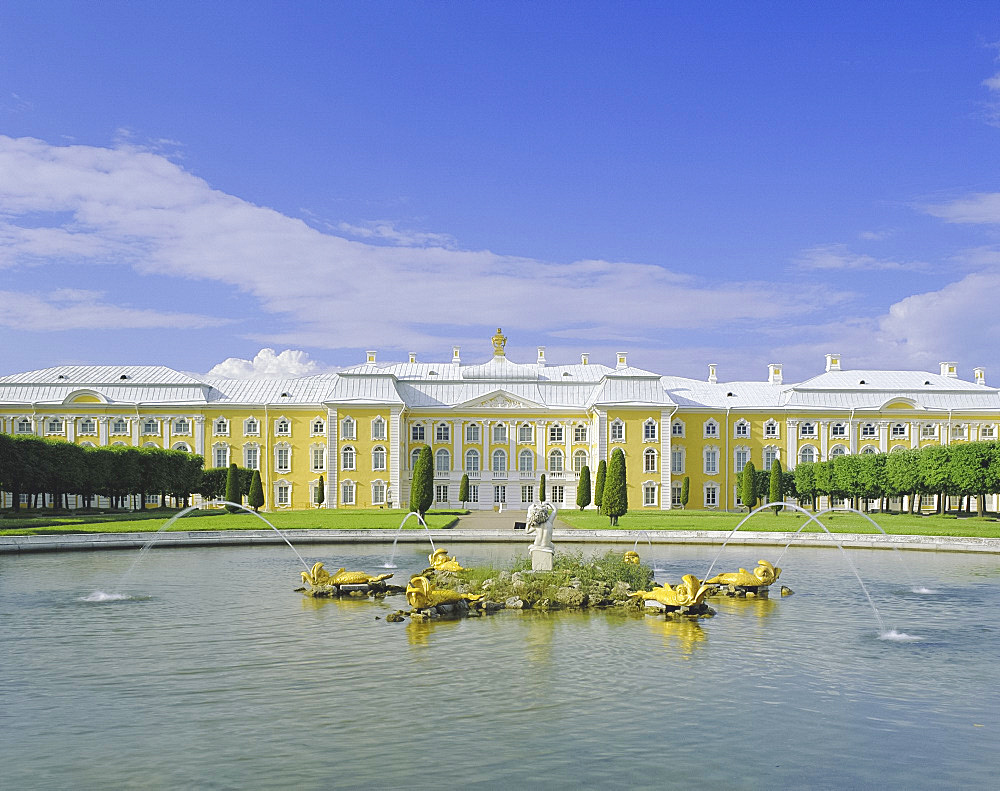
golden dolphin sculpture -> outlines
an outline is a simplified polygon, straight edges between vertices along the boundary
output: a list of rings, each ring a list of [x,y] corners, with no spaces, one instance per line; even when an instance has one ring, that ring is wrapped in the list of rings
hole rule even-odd
[[[628,551],[624,553],[623,559],[625,563],[640,565],[640,557],[638,553],[634,551]]]
[[[406,589],[406,597],[409,604],[416,609],[426,609],[437,605],[455,603],[459,601],[477,601],[483,597],[478,595],[460,593],[449,589],[437,589],[425,576],[416,576],[411,579]]]
[[[384,574],[376,576],[372,576],[362,572],[348,572],[342,567],[333,575],[326,571],[322,562],[316,562],[310,571],[301,573],[303,582],[315,588],[344,585],[361,585],[375,583],[392,577],[392,574]]]
[[[757,567],[751,573],[741,567],[738,572],[719,574],[705,582],[712,584],[718,584],[733,585],[745,587],[758,587],[770,585],[779,578],[782,569],[774,567],[769,561],[759,559]]]
[[[699,580],[695,575],[689,574],[683,577],[683,581],[675,586],[666,585],[655,588],[651,591],[641,591],[629,595],[634,598],[641,598],[645,600],[653,600],[669,607],[675,607],[694,606],[702,603],[710,589]]]
[[[445,548],[438,548],[432,554],[428,556],[428,560],[432,568],[437,571],[459,572],[464,570],[462,566],[458,563],[457,558],[448,556]]]

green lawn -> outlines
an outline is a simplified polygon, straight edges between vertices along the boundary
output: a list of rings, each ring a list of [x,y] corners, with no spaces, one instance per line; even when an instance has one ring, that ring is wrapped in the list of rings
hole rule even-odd
[[[156,509],[146,513],[137,519],[135,514],[98,515],[79,517],[36,516],[0,519],[0,535],[36,535],[135,532],[154,532],[162,528],[165,523],[177,511]],[[369,529],[396,530],[408,512],[401,510],[346,510],[319,509],[304,511],[283,511],[260,514],[280,530],[311,529]],[[230,514],[224,511],[194,511],[174,523],[169,530],[232,530],[267,529],[267,525],[257,517],[246,513]],[[428,526],[433,529],[453,527],[459,518],[456,512],[431,512],[424,516]],[[417,517],[407,520],[405,529],[422,529]]]
[[[1000,523],[992,518],[961,518],[938,516],[913,516],[906,514],[888,514],[872,513],[871,517],[887,534],[957,536],[1000,538]],[[617,530],[675,530],[732,531],[747,514],[698,511],[632,512],[620,517]],[[790,512],[776,515],[769,511],[756,514],[741,527],[740,531],[781,532],[796,532],[808,518],[800,513]],[[820,519],[831,532],[850,533],[879,533],[867,519],[852,513],[824,514]],[[595,512],[565,509],[558,513],[559,520],[572,527],[582,529],[611,529],[608,518]],[[802,532],[822,532],[822,528],[811,522]]]

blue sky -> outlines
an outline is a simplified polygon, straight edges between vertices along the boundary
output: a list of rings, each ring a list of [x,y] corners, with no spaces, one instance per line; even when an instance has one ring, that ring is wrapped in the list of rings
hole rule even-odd
[[[542,344],[550,362],[611,362],[619,349],[641,368],[701,378],[717,362],[721,379],[764,379],[768,362],[784,363],[786,382],[820,373],[826,351],[842,354],[845,367],[937,370],[938,361],[956,361],[963,378],[985,365],[988,383],[1000,383],[1000,178],[1000,20],[992,3],[360,3],[82,3],[6,0],[0,17],[0,374],[65,363],[159,363],[190,372],[301,373],[355,364],[372,348],[381,360],[450,360],[454,344],[468,363],[489,357],[489,335],[502,325],[512,359],[531,361]]]

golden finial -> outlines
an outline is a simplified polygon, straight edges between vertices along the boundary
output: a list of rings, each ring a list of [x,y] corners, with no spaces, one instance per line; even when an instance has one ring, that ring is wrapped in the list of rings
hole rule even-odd
[[[504,348],[507,340],[506,336],[502,334],[502,330],[498,326],[496,334],[492,337],[492,341],[494,349],[494,356],[505,356]]]

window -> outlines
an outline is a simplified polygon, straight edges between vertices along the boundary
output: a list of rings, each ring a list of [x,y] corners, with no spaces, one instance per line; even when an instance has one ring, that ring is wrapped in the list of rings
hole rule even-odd
[[[966,429],[965,425],[961,424],[956,424],[951,426],[951,439],[965,439],[966,435]]]
[[[146,505],[159,505],[159,494],[146,494],[144,500]]]
[[[562,504],[564,501],[564,485],[553,485],[550,490],[551,499],[550,501],[555,504]]]
[[[414,469],[417,463],[421,451],[420,447],[411,451],[410,464],[410,470]]]
[[[518,429],[518,442],[522,444],[527,444],[533,442],[533,427],[529,424],[521,424]]]
[[[346,417],[341,422],[341,439],[348,440],[356,440],[356,421],[350,417]],[[421,439],[423,438],[422,427],[421,428]]]
[[[613,442],[620,442],[624,441],[624,422],[620,419],[615,419],[610,425],[610,440]]]
[[[683,448],[671,448],[671,472],[674,474],[682,474],[685,470],[685,453]]]
[[[507,425],[500,423],[498,423],[493,426],[492,436],[493,434],[493,442],[497,444],[507,442]]]
[[[803,422],[800,426],[800,437],[812,437],[816,436],[816,427],[814,423],[806,421],[808,422]]]
[[[643,485],[643,506],[657,506],[657,488],[654,484],[648,483]]]
[[[129,429],[127,420],[120,417],[111,422],[111,434],[128,434]],[[225,433],[228,433],[228,424],[226,424]]]
[[[655,449],[651,448],[647,448],[643,453],[643,471],[648,473],[651,472],[656,472],[657,468],[657,454]]]
[[[980,439],[992,439],[995,437],[995,433],[994,426],[990,425],[985,425],[980,427]]]
[[[372,420],[371,425],[371,435],[373,441],[386,441],[386,422],[380,415]]]
[[[229,421],[223,417],[218,417],[213,423],[213,435],[226,436],[229,434]]]
[[[436,424],[435,431],[435,442],[450,442],[450,425],[444,422]]]
[[[534,469],[534,454],[532,451],[525,449],[520,452],[518,458],[518,468],[520,472],[532,472]]]
[[[189,420],[185,418],[179,418],[174,421],[173,428],[173,434],[186,435],[191,433],[191,425]]]
[[[877,432],[876,427],[874,423],[864,423],[861,428],[861,437],[875,437]]]
[[[704,437],[719,437],[719,427],[717,422],[714,419],[706,421],[703,427],[703,431]]]
[[[415,424],[411,426],[411,441],[416,441],[423,442],[425,439],[425,427],[421,424]]]
[[[245,436],[259,436],[260,430],[259,423],[257,419],[253,417],[249,417],[244,421],[243,428],[243,432]]]
[[[435,455],[435,471],[438,473],[448,473],[451,467],[450,460],[450,455],[447,449],[439,449]]]
[[[506,486],[501,485],[494,487],[494,503],[501,504],[506,502]]]
[[[936,435],[936,428],[934,424],[924,424],[921,428],[921,437],[925,439],[934,438]]]
[[[562,426],[557,424],[549,427],[549,443],[562,443],[564,440],[564,430]]]
[[[718,488],[713,485],[705,486],[704,493],[704,503],[706,507],[718,507]]]
[[[290,421],[286,418],[279,418],[275,424],[275,434],[279,436],[290,436],[291,432],[291,426]],[[352,440],[355,437],[351,436]]]
[[[492,471],[496,473],[499,472],[505,472],[507,468],[507,459],[505,451],[501,450],[495,450],[492,456]]]
[[[799,454],[799,459],[800,463],[814,463],[816,460],[816,450],[811,446],[808,445],[801,448]]]
[[[287,484],[278,484],[276,487],[276,504],[279,506],[290,506],[290,486]]]
[[[449,487],[445,483],[440,485],[435,485],[435,496],[434,498],[436,503],[448,503],[448,493]]]
[[[476,423],[473,423],[466,426],[466,442],[471,443],[477,443],[481,441],[480,425]]]
[[[465,455],[465,470],[468,472],[480,472],[480,455],[478,451],[474,449],[468,450]]]
[[[59,417],[55,417],[48,420],[46,426],[46,432],[55,434],[64,432],[64,426],[62,421]]]
[[[377,480],[372,483],[372,505],[384,505],[386,502],[386,487],[384,482],[380,480]]]
[[[530,503],[534,501],[534,485],[523,485],[521,488],[521,503]]]
[[[769,420],[764,423],[764,436],[770,438],[778,437],[778,425],[776,421],[772,419]]]
[[[750,423],[744,419],[740,419],[735,423],[734,430],[734,436],[738,438],[748,438],[750,435]]]
[[[354,481],[346,480],[341,483],[341,504],[346,505],[355,505],[355,486]]]
[[[671,507],[680,507],[683,505],[682,500],[682,484],[673,483],[671,487]]]
[[[675,437],[685,437],[685,424],[679,420],[674,420],[671,425],[671,435]]]
[[[386,449],[382,446],[376,446],[372,451],[372,471],[383,471],[386,469],[387,459]]]
[[[862,455],[872,455],[878,453],[877,449],[874,446],[868,445],[864,447],[860,451]]]
[[[896,423],[891,426],[891,437],[896,438],[902,438],[906,436],[906,425],[901,423]]]
[[[719,453],[717,449],[713,448],[706,448],[704,452],[704,470],[705,474],[713,475],[718,473],[718,459]]]
[[[656,421],[651,418],[645,421],[643,425],[643,441],[645,442],[656,441],[658,434],[658,429]]]
[[[846,455],[846,450],[844,446],[840,445],[836,445],[830,450],[829,457],[832,459],[842,456]]]
[[[831,437],[846,437],[847,433],[846,424],[841,422],[833,424],[831,428]]]
[[[191,452],[190,446],[185,442],[178,442],[173,444],[172,449],[189,453]],[[92,443],[80,443],[83,445],[88,446],[92,446]]]
[[[259,447],[256,445],[248,445],[244,447],[244,467],[248,469],[255,470],[259,470]]]
[[[311,471],[321,471],[325,470],[325,461],[326,449],[321,446],[313,446],[311,449]]]
[[[765,471],[770,471],[774,462],[778,457],[778,452],[776,448],[770,446],[764,448],[763,455],[763,463]]]
[[[310,428],[310,431],[313,436],[322,435],[326,434],[326,426],[325,421],[321,418],[317,418],[312,421]]]
[[[33,433],[33,428],[32,423],[28,418],[23,418],[16,423],[16,433],[23,434],[28,434]]]
[[[216,444],[213,448],[213,466],[217,468],[224,468],[229,466],[229,449],[228,445],[222,444]]]
[[[589,460],[587,451],[581,450],[577,450],[573,455],[573,471],[578,474],[582,471],[583,467],[588,465]]]
[[[584,443],[588,442],[588,430],[586,425],[576,425],[574,428],[574,435],[573,439],[574,443]]]
[[[277,472],[290,472],[290,448],[287,446],[277,446],[275,449],[275,468]]]
[[[356,470],[356,454],[355,449],[351,446],[345,446],[341,452],[341,469],[346,470]]]
[[[96,421],[90,418],[85,418],[80,421],[79,428],[79,434],[96,434]]]
[[[735,450],[735,470],[737,473],[741,473],[749,460],[749,450],[745,448],[739,448]]]
[[[479,503],[479,485],[477,484],[470,485],[468,490],[469,498],[468,502],[473,503]]]
[[[558,449],[554,449],[549,455],[549,463],[548,468],[551,473],[561,473],[565,470],[563,465],[564,459],[562,451]]]
[[[159,423],[154,419],[150,418],[145,420],[142,425],[142,435],[154,435],[159,433]]]

